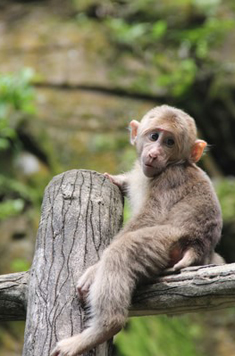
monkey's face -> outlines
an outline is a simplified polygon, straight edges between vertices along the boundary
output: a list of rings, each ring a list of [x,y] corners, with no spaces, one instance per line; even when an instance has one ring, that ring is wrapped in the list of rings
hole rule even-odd
[[[146,114],[140,122],[132,120],[130,124],[131,134],[131,143],[136,146],[138,155],[144,174],[148,177],[153,177],[161,173],[169,164],[182,163],[186,161],[192,163],[196,163],[202,155],[204,149],[207,145],[205,141],[196,139],[196,128],[194,120],[181,110],[170,107],[166,105],[162,105],[151,110]]]
[[[155,129],[144,133],[144,135],[138,139],[137,146],[137,150],[139,153],[139,158],[142,169],[144,174],[148,177],[153,177],[159,174],[166,168],[168,164],[175,162],[178,158],[178,148],[176,140],[174,135],[172,132],[164,130],[160,128]]]

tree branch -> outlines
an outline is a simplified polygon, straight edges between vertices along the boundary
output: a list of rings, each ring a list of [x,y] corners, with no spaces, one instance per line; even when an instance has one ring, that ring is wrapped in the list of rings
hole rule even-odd
[[[164,314],[174,315],[192,312],[196,312],[221,309],[235,306],[235,263],[221,266],[203,266],[187,268],[178,273],[159,277],[156,283],[138,288],[133,297],[133,303],[130,309],[130,316],[138,316]],[[27,290],[28,272],[18,273],[0,276],[0,321],[21,320],[25,320],[26,313],[25,313],[27,298]]]
[[[159,277],[158,281],[154,284],[138,289],[133,298],[133,304],[130,311],[130,316],[145,315],[168,314],[179,314],[212,310],[221,309],[235,306],[235,263],[218,266],[203,266],[187,268],[183,270],[178,274]]]
[[[26,316],[27,299],[29,272],[22,272],[18,273],[3,275],[0,276],[0,321],[14,321],[25,320]]]

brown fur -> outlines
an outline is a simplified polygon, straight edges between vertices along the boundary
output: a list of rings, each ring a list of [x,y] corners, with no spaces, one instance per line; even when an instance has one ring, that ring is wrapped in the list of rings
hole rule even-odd
[[[91,316],[90,325],[82,333],[60,342],[52,353],[52,356],[72,356],[79,355],[111,337],[121,329],[126,321],[133,291],[140,280],[153,278],[166,268],[171,267],[178,269],[192,265],[206,264],[212,262],[222,262],[221,258],[213,251],[220,238],[222,225],[220,206],[209,178],[195,163],[200,157],[206,144],[203,140],[196,140],[196,129],[194,120],[182,111],[165,105],[155,108],[146,114],[140,124],[134,120],[131,124],[132,129],[131,141],[137,145],[138,159],[133,170],[127,174],[116,176],[106,175],[128,195],[133,209],[133,216],[103,254],[99,262],[87,270],[78,282],[78,290],[81,297],[87,296],[87,302],[90,306]],[[169,137],[174,140],[174,145],[169,147],[166,143]],[[156,141],[152,139],[151,133],[159,133],[159,137]]]

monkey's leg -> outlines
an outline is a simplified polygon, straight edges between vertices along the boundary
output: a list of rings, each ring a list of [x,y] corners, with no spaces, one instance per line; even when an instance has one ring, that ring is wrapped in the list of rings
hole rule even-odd
[[[81,333],[70,338],[60,341],[50,356],[73,356],[82,354],[95,346],[109,339],[119,331],[125,323],[127,317],[132,291],[134,285],[125,274],[128,274],[125,270],[125,258],[123,258],[121,251],[116,253],[108,248],[103,255],[96,271],[94,280],[90,287],[87,300],[90,307],[91,319],[88,328]],[[86,273],[85,271],[84,280],[86,279]]]
[[[223,258],[223,257],[218,254],[219,253],[214,252],[211,259],[209,263],[217,265],[221,265],[226,264],[226,262]]]
[[[172,242],[169,238],[170,232],[175,236],[179,233],[178,229],[165,226],[156,226],[158,227],[145,228],[137,230],[133,232],[127,232],[119,235],[103,253],[96,272],[94,281],[91,285],[88,295],[88,301],[90,308],[91,317],[88,328],[81,333],[70,338],[60,341],[51,356],[72,356],[79,355],[89,350],[95,346],[107,340],[117,333],[124,326],[127,317],[133,291],[140,277],[143,276],[150,277],[164,269],[169,264],[169,247]]]
[[[184,254],[181,260],[176,263],[173,267],[173,270],[178,270],[195,265],[200,265],[211,264],[220,265],[225,264],[225,262],[223,258],[218,254],[214,252],[211,257],[211,258],[205,260],[202,255],[202,257],[198,256],[198,251],[191,247]]]

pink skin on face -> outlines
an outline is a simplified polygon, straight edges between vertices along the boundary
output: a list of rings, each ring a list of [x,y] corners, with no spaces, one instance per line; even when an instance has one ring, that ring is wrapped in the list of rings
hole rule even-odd
[[[143,172],[146,176],[150,178],[155,176],[162,172],[162,170],[166,167],[167,157],[164,147],[164,142],[166,135],[169,135],[169,132],[162,130],[157,130],[147,135],[145,143],[144,143],[140,160]],[[160,135],[157,139],[153,135]]]

